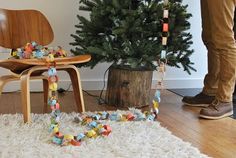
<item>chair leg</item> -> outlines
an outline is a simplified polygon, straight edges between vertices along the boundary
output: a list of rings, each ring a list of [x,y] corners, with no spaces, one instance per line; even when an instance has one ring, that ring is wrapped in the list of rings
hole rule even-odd
[[[77,108],[79,112],[85,112],[84,102],[82,89],[80,77],[79,72],[77,68],[78,67],[73,66],[73,67],[65,69],[69,74],[72,84],[74,95],[75,100],[76,102]]]
[[[31,111],[30,108],[30,91],[29,82],[30,76],[29,74],[25,74],[21,76],[21,92],[22,106],[22,110],[25,124],[27,121],[27,123],[31,122],[30,111]]]
[[[43,113],[47,113],[48,105],[48,88],[49,84],[47,79],[43,79],[43,88],[44,98],[44,102]]]
[[[1,96],[4,85],[5,84],[4,81],[0,80],[0,96]]]
[[[6,76],[1,76],[0,79],[0,96],[1,96],[3,88],[7,82],[13,81],[18,79],[18,78],[11,75],[4,75]]]

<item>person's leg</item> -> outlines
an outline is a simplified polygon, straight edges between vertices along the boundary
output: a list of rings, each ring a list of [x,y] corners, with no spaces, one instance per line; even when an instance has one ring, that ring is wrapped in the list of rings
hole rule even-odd
[[[219,56],[217,51],[214,47],[211,34],[212,34],[210,22],[209,17],[208,2],[205,0],[201,0],[201,9],[202,29],[202,40],[206,47],[208,51],[208,72],[205,77],[204,80],[204,84],[203,91],[195,96],[185,96],[182,101],[185,105],[194,106],[201,106],[205,107],[207,106],[213,101],[217,91],[218,85],[219,64]]]
[[[210,18],[208,6],[208,1],[206,0],[201,0],[202,26],[202,39],[207,49],[208,53],[208,72],[205,77],[204,80],[204,82],[203,93],[210,96],[215,96],[218,88],[219,74],[220,69],[219,52],[214,46],[212,38],[212,34],[214,34],[214,33],[211,28],[212,26],[210,22]]]
[[[234,23],[234,16],[235,6],[236,0],[205,0],[208,4],[209,15],[209,19],[212,31],[212,35],[213,47],[216,49],[219,56],[220,63],[219,70],[220,68],[219,75],[218,87],[216,95],[216,100],[206,109],[202,109],[200,113],[200,117],[212,119],[216,119],[231,115],[233,113],[232,108],[232,96],[234,88],[235,83],[236,71],[236,46],[235,42],[233,29]]]

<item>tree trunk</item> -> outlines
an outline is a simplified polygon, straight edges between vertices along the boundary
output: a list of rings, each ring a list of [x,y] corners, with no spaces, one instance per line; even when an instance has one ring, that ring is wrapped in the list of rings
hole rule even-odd
[[[152,77],[153,71],[149,70],[133,70],[118,68],[112,66],[109,70],[108,79],[107,89],[106,94],[106,103],[109,105],[117,106],[122,107],[140,107],[144,106],[149,105],[150,101],[150,96],[152,81]]]

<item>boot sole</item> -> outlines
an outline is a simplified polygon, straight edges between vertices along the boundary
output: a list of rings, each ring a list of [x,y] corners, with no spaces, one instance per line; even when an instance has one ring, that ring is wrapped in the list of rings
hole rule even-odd
[[[195,107],[208,107],[210,105],[208,104],[192,104],[184,102],[182,103],[185,105]]]
[[[198,116],[202,118],[214,120],[219,119],[226,117],[228,117],[232,115],[233,115],[233,111],[230,111],[230,112],[223,114],[225,115],[215,117],[213,116],[201,115],[201,114]]]

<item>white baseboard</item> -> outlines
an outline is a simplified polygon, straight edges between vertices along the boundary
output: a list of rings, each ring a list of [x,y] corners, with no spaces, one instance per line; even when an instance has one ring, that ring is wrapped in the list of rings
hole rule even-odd
[[[164,87],[167,89],[176,89],[191,88],[202,88],[203,86],[203,79],[201,78],[194,78],[192,79],[168,79],[164,80]],[[154,84],[151,86],[155,86],[151,88],[155,88],[156,81],[154,79],[153,82]]]
[[[203,86],[203,79],[186,79],[166,79],[164,82],[164,87],[167,89],[172,89],[189,88],[202,88]],[[101,90],[103,88],[104,82],[102,81],[95,80],[93,81],[82,81],[82,85],[85,90]],[[155,86],[157,82],[158,81],[154,80],[152,82],[152,89],[155,89]],[[106,86],[106,83],[105,84]]]
[[[164,87],[167,89],[190,88],[202,88],[203,82],[203,80],[201,79],[166,79],[164,82]],[[104,85],[104,81],[100,80],[83,80],[82,83],[82,88],[85,90],[100,90],[102,89]],[[9,92],[16,91],[20,90],[20,86],[19,82],[11,82],[4,86],[3,92]],[[34,80],[30,82],[30,87],[31,91],[36,91],[34,92],[41,91],[42,91],[42,82],[38,80]],[[72,90],[71,84],[70,80],[63,80],[59,82],[58,87],[67,90],[69,87],[69,90]],[[157,81],[153,80],[152,88],[155,89],[156,82]]]

